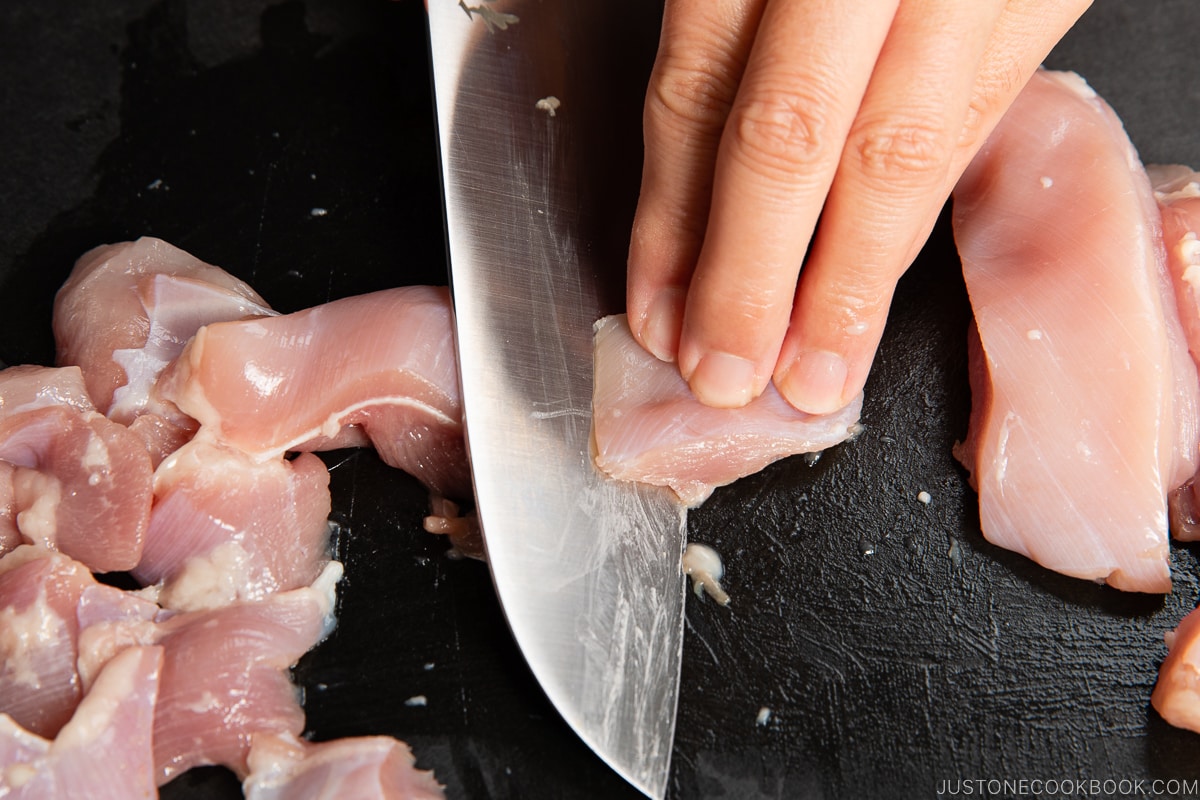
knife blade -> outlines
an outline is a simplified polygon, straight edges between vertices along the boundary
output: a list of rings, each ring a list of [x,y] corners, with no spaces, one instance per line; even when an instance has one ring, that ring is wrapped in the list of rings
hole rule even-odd
[[[446,228],[466,433],[478,513],[493,581],[511,631],[538,682],[562,717],[597,754],[644,794],[660,799],[666,791],[677,704],[683,631],[685,513],[668,490],[605,479],[592,464],[592,325],[599,317],[622,309],[624,257],[640,165],[640,108],[662,11],[651,2],[600,0],[428,0],[428,14]]]

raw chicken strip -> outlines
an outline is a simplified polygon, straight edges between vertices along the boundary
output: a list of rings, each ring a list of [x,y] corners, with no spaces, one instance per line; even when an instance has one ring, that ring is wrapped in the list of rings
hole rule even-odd
[[[242,782],[246,800],[305,800],[322,797],[362,800],[439,800],[445,796],[431,772],[416,769],[414,757],[407,745],[393,738],[381,736],[348,738],[313,744],[288,735],[255,736],[249,755],[250,775]]]
[[[1171,589],[1166,494],[1196,472],[1197,378],[1175,310],[1161,242],[1160,219],[1148,179],[1116,115],[1076,74],[1040,72],[1034,76],[963,176],[954,194],[954,228],[980,340],[971,349],[972,414],[966,442],[956,450],[978,492],[982,532],[990,541],[1067,575],[1104,581],[1123,590],[1165,592]]]
[[[13,466],[11,514],[24,540],[64,552],[98,572],[130,570],[140,561],[152,496],[150,459],[140,437],[96,412],[80,412],[67,406],[55,405],[14,414],[0,421],[0,460]]]
[[[771,386],[744,409],[715,409],[697,402],[675,367],[651,356],[634,341],[624,314],[601,319],[595,326],[593,418],[597,466],[613,478],[670,486],[689,508],[701,504],[715,488],[752,473],[785,456],[824,450],[855,435],[862,404],[861,392],[848,407],[829,415],[813,416],[796,410]]]
[[[251,287],[215,266],[210,265],[161,240],[144,236],[136,241],[100,246],[83,255],[56,296],[52,318],[60,365],[80,365],[95,406],[113,419],[126,424],[145,411],[163,414],[165,409],[151,397],[152,386],[165,365],[174,359],[194,333],[204,323],[275,314]]]
[[[1169,652],[1160,667],[1157,681],[1151,696],[1151,704],[1166,721],[1175,726],[1200,732],[1200,608],[1189,613],[1173,632],[1167,633],[1165,637]]]
[[[87,798],[91,800],[126,800],[156,797],[151,739],[162,653],[159,647],[135,647],[124,651],[107,664],[71,719],[52,741],[22,729],[8,715],[0,714],[0,796],[9,800],[46,800],[50,798]]]
[[[447,288],[418,286],[394,289],[339,300],[285,316],[209,325],[199,331],[175,365],[162,375],[161,393],[202,424],[201,434],[262,459],[277,458],[287,450],[318,450],[362,444],[364,433],[385,462],[408,472],[442,495],[469,497],[470,487],[463,437],[456,361],[452,338],[449,295]]]
[[[1188,167],[1175,165],[1148,167],[1162,215],[1164,240],[1168,268],[1173,282],[1177,306],[1193,360],[1200,361],[1200,242],[1197,237],[1200,226],[1200,176]],[[1170,516],[1172,533],[1178,539],[1192,541],[1200,539],[1200,500],[1196,477],[1192,476],[1170,495]]]
[[[333,585],[341,576],[341,565],[332,561],[313,587],[271,595],[261,602],[243,602],[210,611],[179,614],[161,624],[157,641],[164,646],[164,660],[154,732],[155,763],[159,785],[192,767],[216,764],[226,766],[243,778],[249,773],[247,758],[253,737],[259,734],[300,734],[305,723],[296,687],[291,683],[289,668],[328,634],[332,627]]]
[[[141,561],[132,574],[143,584],[164,584],[157,598],[163,607],[184,611],[214,608],[239,600],[263,599],[267,594],[311,585],[328,561],[330,499],[328,470],[319,457],[307,452],[292,460],[276,459],[258,463],[242,452],[195,440],[168,458],[155,474],[155,499]]]

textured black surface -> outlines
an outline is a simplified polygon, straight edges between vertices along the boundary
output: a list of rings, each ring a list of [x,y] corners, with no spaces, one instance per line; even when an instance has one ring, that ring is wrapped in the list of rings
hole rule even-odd
[[[1165,726],[1147,704],[1167,630],[1197,603],[1197,561],[1192,548],[1174,548],[1176,591],[1166,598],[1132,596],[1048,573],[981,540],[974,499],[949,449],[965,430],[968,407],[964,336],[969,313],[948,228],[943,224],[900,287],[886,339],[868,388],[863,436],[817,460],[789,459],[722,491],[689,518],[691,535],[725,554],[730,609],[689,598],[682,693],[670,793],[673,798],[923,797],[958,779],[1200,779],[1200,737]],[[250,281],[275,307],[285,311],[398,283],[443,283],[445,274],[423,12],[417,0],[311,0],[307,2],[141,0],[0,4],[0,304],[0,359],[7,363],[50,362],[49,301],[76,257],[95,243],[158,235]],[[347,564],[336,633],[297,667],[313,738],[388,732],[409,741],[455,797],[554,798],[635,796],[570,733],[541,696],[508,636],[483,564],[447,560],[443,543],[420,530],[426,495],[413,479],[385,468],[368,452],[331,453],[338,554]],[[1049,59],[1052,66],[1079,70],[1120,112],[1146,161],[1200,161],[1200,86],[1192,46],[1200,11],[1189,0],[1100,0]],[[237,797],[237,782],[219,768],[185,775],[162,792],[174,798]]]

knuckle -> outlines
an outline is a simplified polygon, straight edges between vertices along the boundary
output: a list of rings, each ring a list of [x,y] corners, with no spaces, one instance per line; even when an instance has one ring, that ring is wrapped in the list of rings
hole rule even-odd
[[[736,80],[731,77],[728,70],[720,67],[709,59],[698,61],[664,54],[659,60],[647,95],[646,118],[649,124],[661,122],[672,128],[680,124],[716,131],[722,127],[728,114],[732,98],[736,91]]]
[[[906,184],[917,183],[923,184],[940,178],[955,144],[955,138],[946,127],[936,125],[927,118],[911,117],[898,119],[892,118],[861,124],[853,131],[846,151],[854,154],[859,170],[869,180]]]
[[[997,118],[1010,101],[1020,92],[1029,77],[1016,60],[990,61],[985,71],[979,76],[971,96],[957,143],[959,147],[972,148],[982,143]]]
[[[732,139],[731,143],[739,157],[752,168],[768,177],[789,177],[811,168],[827,156],[832,145],[828,123],[832,103],[815,92],[801,93],[790,91],[768,93],[761,92],[742,103],[734,111],[727,129]]]

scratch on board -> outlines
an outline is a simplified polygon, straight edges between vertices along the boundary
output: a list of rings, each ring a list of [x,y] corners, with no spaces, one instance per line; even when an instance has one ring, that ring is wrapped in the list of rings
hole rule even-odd
[[[692,624],[690,618],[685,615],[685,621],[687,629],[692,636],[699,640],[708,652],[713,662],[714,666],[719,666],[719,659],[714,649],[703,636]]]
[[[936,703],[933,690],[931,676],[932,665],[927,664],[920,664],[920,668],[923,674],[923,678],[925,702],[921,704],[922,712],[927,733],[931,742],[937,741],[934,731],[930,710]]]
[[[830,625],[811,609],[804,609],[803,613],[822,629],[836,637],[837,645],[833,646],[835,654],[850,662],[859,670],[860,674],[867,674],[867,670],[859,657],[850,647],[846,646],[843,639],[844,633]],[[788,632],[795,638],[800,639],[819,649],[826,649],[831,643],[827,641],[797,633],[794,625],[789,621],[787,625]],[[838,676],[839,680],[845,681],[845,673],[831,662],[821,661],[825,667]]]
[[[264,227],[273,174],[276,166],[275,161],[268,161],[260,204],[253,255],[250,270],[245,279],[251,283],[255,280],[262,250]]]

